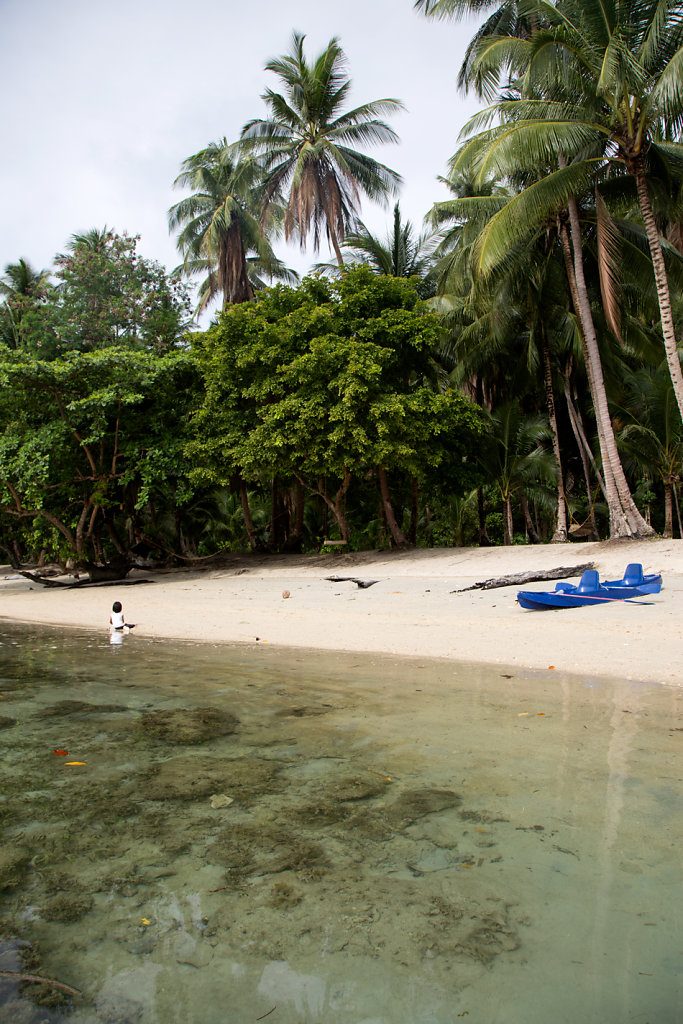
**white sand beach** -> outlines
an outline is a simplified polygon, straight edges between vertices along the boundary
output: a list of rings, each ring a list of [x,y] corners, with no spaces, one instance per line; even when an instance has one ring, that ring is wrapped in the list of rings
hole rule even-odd
[[[26,622],[81,627],[107,632],[112,601],[120,599],[128,621],[137,624],[127,643],[138,637],[170,638],[211,643],[254,644],[443,659],[595,675],[617,677],[683,687],[683,540],[651,540],[487,548],[466,548],[267,557],[229,556],[221,568],[162,571],[135,570],[129,578],[153,581],[144,585],[48,589],[16,575],[6,566],[0,577],[0,618]],[[620,578],[628,562],[641,562],[645,572],[662,571],[664,579],[662,592],[638,601],[543,612],[524,611],[516,602],[517,587],[452,592],[489,577],[593,562],[603,578]],[[329,575],[378,581],[364,590],[351,581],[331,582]],[[554,582],[526,584],[530,590],[554,589]]]

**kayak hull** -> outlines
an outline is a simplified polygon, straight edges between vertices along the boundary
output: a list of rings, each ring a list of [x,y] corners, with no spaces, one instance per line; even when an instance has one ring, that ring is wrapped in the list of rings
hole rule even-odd
[[[586,606],[637,598],[659,592],[662,585],[662,578],[660,574],[644,575],[640,564],[634,563],[628,566],[622,580],[600,582],[598,573],[594,570],[587,570],[582,576],[578,586],[564,582],[559,582],[553,592],[518,591],[517,600],[521,607],[531,610],[540,610]]]
[[[602,587],[598,590],[583,593],[563,591],[547,592],[540,592],[520,591],[517,595],[517,600],[521,607],[532,610],[542,610],[554,608],[566,608],[600,604],[626,600],[644,596],[645,592],[635,588],[612,588]]]

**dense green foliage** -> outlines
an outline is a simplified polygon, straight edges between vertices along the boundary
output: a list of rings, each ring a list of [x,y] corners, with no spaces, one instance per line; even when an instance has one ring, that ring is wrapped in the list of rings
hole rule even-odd
[[[443,394],[434,388],[434,359],[441,333],[440,321],[418,298],[415,281],[376,276],[366,269],[357,269],[336,282],[309,277],[298,290],[279,286],[266,293],[256,304],[228,309],[218,324],[195,342],[206,388],[204,402],[194,421],[198,439],[190,446],[199,478],[222,484],[235,471],[247,482],[276,477],[289,482],[292,478],[330,507],[343,540],[352,537],[344,506],[353,480],[366,480],[381,470],[403,486],[414,481],[427,491],[457,493],[474,482],[473,451],[482,430],[482,416],[472,404],[451,389]]]

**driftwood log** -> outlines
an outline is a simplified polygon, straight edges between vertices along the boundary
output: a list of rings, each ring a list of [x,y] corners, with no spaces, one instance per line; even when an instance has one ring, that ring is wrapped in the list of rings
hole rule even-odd
[[[362,589],[366,589],[380,581],[376,580],[365,580],[353,577],[332,576],[324,578],[327,580],[325,581],[336,582],[351,582],[356,583],[357,586]]]
[[[130,580],[116,577],[108,579],[92,579],[90,575],[79,578],[73,578],[72,582],[66,582],[40,575],[27,570],[15,569],[14,571],[20,575],[39,585],[50,588],[76,588],[88,586],[124,586],[150,582],[149,580]]]
[[[487,590],[510,586],[518,586],[533,582],[551,580],[557,580],[580,576],[587,570],[595,568],[595,563],[589,562],[577,566],[563,567],[542,571],[531,571],[488,579],[469,586],[451,591],[450,593],[459,593],[476,589]]]

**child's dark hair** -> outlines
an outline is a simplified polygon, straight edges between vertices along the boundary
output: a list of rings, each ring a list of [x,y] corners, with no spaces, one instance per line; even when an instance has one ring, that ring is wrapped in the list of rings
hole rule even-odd
[[[112,610],[114,613],[118,613],[122,611],[122,606],[120,602],[119,601],[115,601],[113,605]]]

